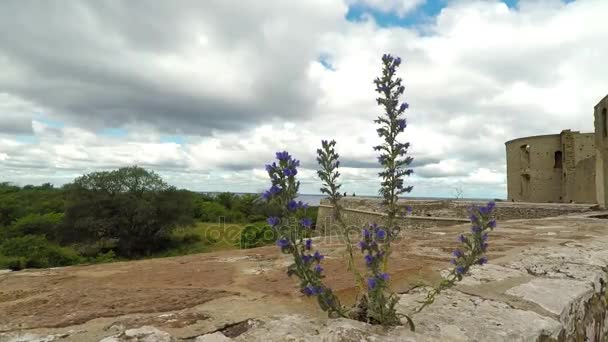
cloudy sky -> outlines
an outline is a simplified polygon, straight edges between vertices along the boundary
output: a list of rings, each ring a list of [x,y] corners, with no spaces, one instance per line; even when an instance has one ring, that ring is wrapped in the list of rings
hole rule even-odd
[[[592,131],[592,108],[608,91],[608,1],[604,0],[463,0],[286,0],[78,1],[1,0],[0,4],[0,180],[32,185],[47,182],[61,185],[86,172],[111,169],[134,164],[155,170],[175,186],[204,191],[259,191],[267,187],[267,176],[262,166],[273,159],[275,151],[286,149],[302,161],[302,193],[318,193],[314,156],[321,139],[336,139],[342,157],[344,190],[361,194],[376,194],[378,189],[376,155],[371,146],[378,141],[372,120],[379,114],[372,81],[380,71],[380,56],[386,52],[401,56],[405,62],[399,72],[406,86],[408,127],[402,138],[410,142],[415,174],[408,180],[414,187],[413,196],[452,196],[455,188],[463,188],[465,197],[505,198],[506,190],[504,141],[522,136],[555,133],[565,129]]]

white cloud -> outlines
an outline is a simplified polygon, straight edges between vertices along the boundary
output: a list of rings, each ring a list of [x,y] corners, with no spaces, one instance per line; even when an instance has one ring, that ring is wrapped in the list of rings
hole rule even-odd
[[[607,93],[608,45],[602,44],[608,32],[602,13],[608,13],[608,2],[600,0],[580,0],[566,5],[559,1],[521,1],[517,10],[496,1],[451,1],[435,20],[424,24],[425,28],[381,28],[372,21],[352,23],[344,20],[345,2],[320,0],[314,3],[278,2],[274,7],[270,1],[243,7],[238,14],[239,24],[236,28],[215,19],[201,20],[187,10],[167,9],[168,14],[186,18],[184,28],[162,33],[158,40],[138,41],[134,35],[144,29],[159,30],[137,22],[104,34],[104,22],[83,32],[94,32],[103,48],[96,46],[77,62],[95,65],[95,52],[116,57],[108,68],[122,73],[97,74],[95,92],[80,94],[68,84],[53,90],[53,99],[17,92],[31,70],[25,61],[15,64],[2,53],[7,37],[0,35],[0,71],[11,70],[0,81],[0,127],[11,127],[0,132],[0,169],[5,179],[23,182],[69,181],[73,177],[92,170],[138,164],[156,169],[172,183],[198,190],[257,191],[267,186],[263,165],[271,161],[276,151],[286,149],[304,162],[301,176],[304,192],[317,192],[319,185],[314,172],[315,151],[321,139],[337,139],[337,149],[343,159],[344,192],[376,194],[378,185],[375,153],[371,147],[379,141],[372,120],[379,114],[372,81],[380,71],[379,58],[385,51],[402,56],[405,62],[399,72],[406,86],[406,99],[411,105],[404,139],[410,141],[415,162],[414,175],[409,182],[415,186],[413,196],[450,195],[453,187],[461,184],[467,197],[505,197],[504,140],[535,134],[558,133],[561,129],[592,130],[592,106]],[[109,95],[110,89],[113,95],[103,99],[121,106],[151,110],[171,102],[164,114],[141,115],[134,121],[128,116],[95,114],[83,111],[68,115],[60,110],[89,95]],[[362,3],[383,11],[411,11],[417,1],[366,1]],[[104,137],[86,121],[108,121],[110,127],[124,127],[128,132],[127,137]],[[222,19],[232,13],[224,2],[204,2],[211,13]],[[117,96],[130,81],[145,85],[132,97]],[[181,101],[206,109],[191,117],[181,116]],[[159,143],[162,134],[185,134],[185,144]],[[24,143],[13,127],[30,127],[36,140]],[[226,117],[243,121],[246,125],[215,127]],[[66,124],[60,129],[40,120],[41,113]],[[332,68],[327,70],[316,58],[323,52]],[[50,56],[37,56],[37,63],[53,64]],[[38,79],[42,85],[53,84],[54,77]],[[121,35],[130,44],[114,46]],[[94,96],[94,105],[108,105]],[[53,36],[52,26],[45,35]]]
[[[364,5],[382,12],[395,12],[399,16],[403,16],[428,0],[348,0],[347,2],[351,4],[355,4]]]

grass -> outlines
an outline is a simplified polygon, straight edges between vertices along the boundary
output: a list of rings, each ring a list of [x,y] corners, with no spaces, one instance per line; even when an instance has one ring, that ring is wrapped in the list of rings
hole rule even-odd
[[[247,224],[243,223],[237,223],[233,224],[221,223],[200,222],[192,227],[182,227],[175,230],[172,234],[173,246],[162,252],[156,254],[152,257],[167,257],[210,252],[225,250],[238,249],[238,247],[241,232]]]

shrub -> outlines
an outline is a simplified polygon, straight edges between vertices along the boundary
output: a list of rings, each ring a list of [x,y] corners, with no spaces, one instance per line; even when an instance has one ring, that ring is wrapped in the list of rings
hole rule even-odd
[[[0,255],[0,269],[9,269],[13,271],[18,271],[24,269],[26,266],[26,259],[22,257],[8,257]]]
[[[59,231],[60,242],[69,243],[92,243],[101,239],[116,240],[115,252],[121,256],[131,257],[148,255],[152,252],[167,248],[170,241],[170,234],[177,226],[191,224],[194,211],[194,194],[188,191],[175,189],[169,186],[155,173],[138,167],[128,167],[109,172],[95,172],[78,178],[69,187],[65,223]]]
[[[107,263],[115,261],[115,256],[116,256],[113,250],[111,250],[105,253],[100,253],[93,257],[87,259],[87,261],[94,264],[103,263]]]
[[[4,238],[10,238],[27,235],[43,235],[49,238],[55,236],[57,227],[61,224],[64,214],[62,213],[52,213],[42,214],[32,213],[18,219],[4,231]]]
[[[77,252],[70,248],[60,246],[49,242],[44,236],[28,235],[26,236],[13,238],[5,240],[0,246],[0,254],[9,257],[23,258],[25,261],[25,267],[30,268],[43,268],[61,266],[65,266],[80,263],[82,259]]]
[[[219,222],[223,219],[227,222],[239,222],[244,219],[244,215],[237,211],[228,209],[223,205],[219,203],[215,202],[204,202],[200,204],[201,210],[200,219],[204,222]]]

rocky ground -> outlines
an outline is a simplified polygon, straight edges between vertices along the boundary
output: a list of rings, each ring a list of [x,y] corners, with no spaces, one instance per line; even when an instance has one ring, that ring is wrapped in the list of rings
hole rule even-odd
[[[608,263],[608,219],[590,217],[601,213],[587,213],[553,218],[503,221],[491,236],[490,265],[476,269],[473,276],[413,319],[419,324],[415,334],[402,327],[387,330],[348,320],[326,320],[314,302],[298,293],[296,281],[285,276],[285,267],[290,261],[273,246],[239,251],[230,251],[153,260],[0,273],[0,341],[207,341],[240,340],[346,341],[366,339],[415,341],[430,340],[512,340],[526,335],[532,341],[540,336],[557,339],[580,333],[581,329],[605,329],[596,324],[605,314],[605,301],[598,297],[604,290],[606,267]],[[402,295],[400,311],[411,312],[414,302],[425,294],[422,285],[435,283],[440,277],[440,271],[446,267],[457,235],[468,228],[468,224],[406,232],[396,247],[391,263],[393,287]],[[324,241],[319,244],[327,256],[324,265],[329,281],[346,304],[353,300],[352,279],[345,270],[343,251],[337,241]],[[582,300],[583,309],[572,306]]]

